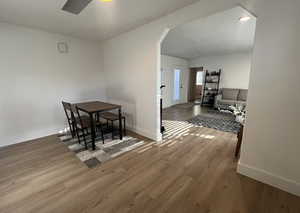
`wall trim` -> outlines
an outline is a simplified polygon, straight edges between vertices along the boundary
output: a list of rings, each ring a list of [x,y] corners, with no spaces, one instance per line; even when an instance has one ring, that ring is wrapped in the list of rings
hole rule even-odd
[[[300,183],[294,181],[277,175],[271,173],[264,170],[247,165],[239,162],[238,164],[237,171],[238,173],[249,177],[269,185],[273,186],[282,190],[288,192],[297,196],[300,196]]]
[[[0,144],[0,148],[2,148],[17,144],[24,143],[41,138],[53,135],[57,135],[59,131],[51,130],[49,130],[37,135],[29,137],[25,137],[21,139],[17,140],[12,140],[12,142],[8,143],[4,143]],[[146,137],[155,141],[160,141],[160,139],[156,137],[158,136],[148,131],[146,131],[140,128],[133,128],[129,126],[126,126],[127,129],[136,133],[142,136]],[[55,128],[57,129],[64,130],[68,126],[61,128]]]
[[[157,135],[152,133],[153,132],[143,130],[143,129],[136,127],[134,128],[130,126],[126,126],[127,129],[133,132],[145,137],[155,141],[159,141],[159,138],[158,140]]]
[[[30,142],[34,140],[35,140],[46,137],[56,135],[59,133],[56,131],[51,131],[41,134],[31,137],[25,137],[22,139],[13,141],[9,143],[0,144],[0,148],[3,148],[19,144]]]

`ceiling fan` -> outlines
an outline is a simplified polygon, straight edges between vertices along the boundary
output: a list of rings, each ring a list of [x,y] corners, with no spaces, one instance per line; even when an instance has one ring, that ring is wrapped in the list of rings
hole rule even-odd
[[[67,1],[63,7],[62,10],[63,10],[70,13],[78,15],[76,14],[78,14],[93,0],[67,0]],[[99,1],[106,2],[110,2],[113,0],[101,0]]]

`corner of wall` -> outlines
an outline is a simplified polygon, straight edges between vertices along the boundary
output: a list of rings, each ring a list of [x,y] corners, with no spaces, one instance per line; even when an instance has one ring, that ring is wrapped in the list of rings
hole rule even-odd
[[[238,163],[237,172],[240,174],[254,179],[266,184],[273,186],[282,190],[288,192],[297,196],[300,196],[300,183],[294,181],[271,173],[264,170],[247,165],[240,162]]]
[[[158,142],[162,140],[163,139],[156,134],[153,134],[153,132],[148,131],[144,129],[142,129],[138,127],[132,128],[134,127],[127,126],[127,129],[136,133],[140,135],[150,139]]]

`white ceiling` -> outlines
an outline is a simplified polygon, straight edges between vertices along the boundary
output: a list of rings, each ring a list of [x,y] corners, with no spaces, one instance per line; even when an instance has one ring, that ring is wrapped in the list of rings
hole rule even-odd
[[[103,40],[138,27],[178,9],[198,1],[199,0],[112,0],[114,2],[104,3],[99,0],[94,0],[77,16],[61,10],[66,1],[67,0],[0,0],[0,21],[37,28],[51,32],[60,33],[77,37],[95,40]]]
[[[162,54],[188,59],[193,59],[198,57],[202,57],[214,55],[219,55],[240,52],[250,51],[253,47],[255,34],[256,18],[240,7],[237,7],[226,11],[206,18],[197,20],[183,25],[171,30],[165,39],[162,43]],[[238,18],[246,15],[251,17],[250,21],[241,23]]]

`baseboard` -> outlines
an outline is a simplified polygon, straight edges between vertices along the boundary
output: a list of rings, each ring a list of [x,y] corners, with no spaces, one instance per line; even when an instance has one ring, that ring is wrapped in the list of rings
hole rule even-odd
[[[57,135],[58,133],[54,131],[49,131],[51,132],[48,132],[44,134],[37,135],[30,137],[24,137],[22,140],[18,140],[10,142],[11,143],[0,144],[0,148],[2,148],[15,145],[29,142],[35,140],[46,137],[54,135]]]
[[[273,186],[282,190],[298,196],[300,196],[300,183],[298,183],[292,180],[279,176],[263,170],[246,165],[239,162],[238,164],[237,171],[238,173],[249,177],[269,185]]]
[[[157,135],[152,133],[152,132],[144,130],[140,128],[137,127],[133,128],[135,127],[126,126],[127,129],[140,135],[153,140],[156,141],[158,141],[157,136]]]
[[[17,139],[19,140],[13,139],[6,139],[2,141],[12,141],[9,143],[2,143],[0,144],[0,148],[6,147],[9,146],[16,144],[24,143],[29,141],[44,137],[51,135],[59,134],[58,133],[58,131],[52,129],[47,131],[37,133],[33,135],[29,136],[25,137],[27,136],[22,137],[22,139]],[[142,130],[144,129],[138,128],[133,128],[129,126],[126,126],[127,129],[132,131],[142,136],[146,137],[155,141],[159,141],[156,134],[151,133],[153,132]],[[58,129],[64,129],[65,127],[61,128],[55,128]]]

